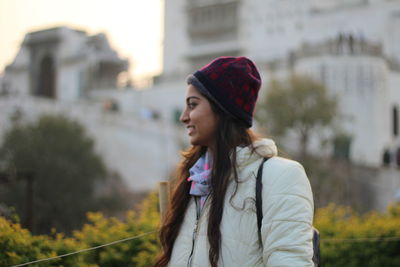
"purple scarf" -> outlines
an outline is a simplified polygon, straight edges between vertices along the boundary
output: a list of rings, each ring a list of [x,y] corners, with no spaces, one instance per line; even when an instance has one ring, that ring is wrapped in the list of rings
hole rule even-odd
[[[211,174],[211,169],[210,167],[212,164],[211,156],[208,151],[204,155],[199,158],[195,164],[191,167],[189,171],[190,175],[187,179],[191,184],[190,194],[196,196],[200,196],[200,207],[202,208],[208,196],[209,192],[209,178]]]

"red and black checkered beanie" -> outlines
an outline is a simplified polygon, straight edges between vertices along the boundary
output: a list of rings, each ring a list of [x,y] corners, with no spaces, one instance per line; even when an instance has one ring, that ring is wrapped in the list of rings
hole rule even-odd
[[[246,57],[219,57],[203,67],[188,77],[188,84],[191,84],[213,101],[224,111],[244,123],[249,129],[252,125],[252,120],[259,89],[261,85],[261,79],[258,71],[254,63]]]

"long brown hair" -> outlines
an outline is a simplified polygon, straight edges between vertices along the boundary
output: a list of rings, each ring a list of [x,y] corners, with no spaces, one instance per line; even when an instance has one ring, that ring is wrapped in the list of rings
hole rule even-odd
[[[221,238],[220,224],[223,212],[225,196],[229,182],[232,175],[238,184],[238,178],[236,166],[236,147],[240,145],[248,146],[253,143],[255,136],[243,123],[222,111],[219,107],[209,100],[213,111],[217,114],[219,122],[216,131],[215,142],[215,146],[212,152],[213,163],[210,184],[210,193],[209,197],[210,205],[207,236],[210,245],[209,258],[212,267],[216,267],[218,262],[220,252]],[[170,260],[174,244],[180,230],[191,195],[189,193],[190,187],[190,183],[186,180],[189,175],[189,170],[195,163],[206,151],[208,147],[192,146],[190,149],[182,153],[183,158],[178,167],[177,178],[175,188],[172,195],[171,201],[164,220],[160,230],[160,239],[162,247],[162,251],[154,266],[161,267],[167,266]]]

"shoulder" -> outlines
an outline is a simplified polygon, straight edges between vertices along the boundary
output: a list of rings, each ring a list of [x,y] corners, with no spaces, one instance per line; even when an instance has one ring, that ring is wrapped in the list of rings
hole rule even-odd
[[[272,175],[282,175],[288,172],[292,172],[305,173],[303,166],[298,162],[297,161],[275,156],[277,157],[272,157],[267,160],[264,164],[264,167],[263,165],[265,171]]]
[[[268,165],[273,166],[277,168],[299,168],[304,169],[302,165],[298,162],[294,160],[289,159],[277,156],[276,156],[269,158],[265,163],[265,165]]]
[[[273,194],[292,194],[311,195],[311,187],[307,176],[305,171],[303,167],[299,162],[292,160],[279,157],[272,157],[264,163],[263,170],[263,178],[262,176],[263,186],[264,190]]]

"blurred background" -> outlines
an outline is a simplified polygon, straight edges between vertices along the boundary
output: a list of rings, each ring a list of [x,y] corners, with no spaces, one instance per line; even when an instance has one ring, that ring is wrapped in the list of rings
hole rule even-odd
[[[52,227],[67,233],[82,226],[87,211],[100,211],[107,215],[120,216],[127,210],[134,208],[147,193],[157,188],[157,182],[172,178],[182,149],[188,146],[186,134],[178,119],[184,105],[185,77],[217,56],[248,56],[258,65],[263,82],[257,109],[254,130],[275,140],[283,156],[299,160],[305,167],[313,187],[316,209],[333,203],[349,207],[361,214],[371,211],[384,212],[389,205],[400,201],[400,147],[399,124],[400,86],[400,0],[236,0],[62,1],[1,0],[0,5],[0,173],[0,215],[10,218],[16,213],[25,227],[36,233],[49,233]]]

